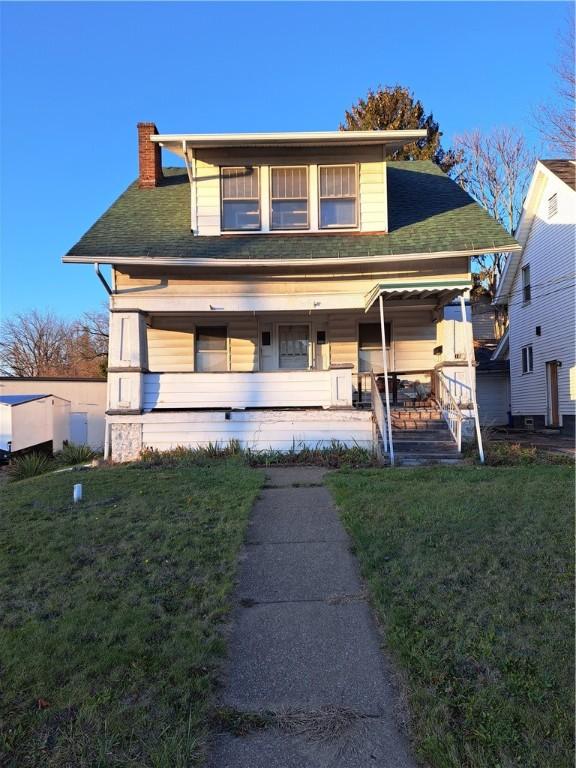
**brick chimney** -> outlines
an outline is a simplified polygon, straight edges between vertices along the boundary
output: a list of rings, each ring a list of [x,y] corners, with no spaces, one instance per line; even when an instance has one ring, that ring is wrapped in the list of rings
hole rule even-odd
[[[150,140],[150,136],[154,134],[159,134],[155,124],[150,122],[142,122],[137,124],[138,134],[139,176],[138,184],[140,188],[152,188],[158,186],[163,176],[162,172],[161,151],[160,146]]]

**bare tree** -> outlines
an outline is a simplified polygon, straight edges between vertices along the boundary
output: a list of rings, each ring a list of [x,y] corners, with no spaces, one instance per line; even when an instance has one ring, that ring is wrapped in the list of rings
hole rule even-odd
[[[559,62],[554,68],[557,76],[555,103],[549,103],[540,106],[535,114],[535,121],[539,131],[550,152],[561,157],[576,158],[576,82],[575,59],[575,25],[574,10],[573,6],[567,17],[567,24],[564,32],[560,37],[561,50]]]
[[[509,233],[513,233],[517,225],[525,196],[536,160],[535,153],[527,146],[524,137],[513,129],[499,128],[484,136],[478,131],[464,134],[455,138],[455,150],[461,153],[461,162],[454,170],[453,174],[457,182],[491,215],[504,226]],[[494,295],[505,264],[505,253],[495,253],[476,257],[475,270],[481,285]]]
[[[84,322],[63,320],[50,312],[42,313],[35,310],[28,313],[21,313],[4,321],[0,326],[0,371],[5,375],[26,377],[43,376],[90,376],[101,375],[105,370],[105,348],[107,350],[105,317],[99,319],[97,324],[98,313],[89,313],[83,318]]]
[[[19,314],[3,322],[1,327],[0,344],[0,368],[4,375],[27,376],[45,376],[56,375],[67,368],[70,330],[70,325],[50,313],[41,314],[35,310],[27,314]]]
[[[101,310],[97,311],[85,312],[77,324],[77,331],[80,337],[83,337],[86,343],[83,344],[80,351],[84,360],[95,361],[103,375],[106,371],[108,354],[109,336],[109,316],[106,306]]]

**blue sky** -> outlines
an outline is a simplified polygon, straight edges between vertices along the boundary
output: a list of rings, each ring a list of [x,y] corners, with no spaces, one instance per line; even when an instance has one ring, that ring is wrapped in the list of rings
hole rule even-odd
[[[2,117],[0,317],[33,308],[50,309],[69,318],[98,307],[106,297],[90,266],[62,265],[59,259],[137,175],[136,122],[146,119],[156,122],[161,132],[209,132],[337,129],[345,110],[372,85],[407,84],[441,124],[446,147],[457,133],[503,125],[518,126],[537,147],[532,114],[537,105],[552,96],[559,34],[567,18],[569,4],[545,2],[419,3],[45,3],[2,3]]]

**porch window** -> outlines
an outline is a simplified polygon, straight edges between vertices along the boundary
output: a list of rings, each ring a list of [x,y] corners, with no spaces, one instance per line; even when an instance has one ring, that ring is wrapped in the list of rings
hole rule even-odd
[[[530,267],[531,266],[527,265],[522,268],[522,285],[523,299],[524,303],[529,303],[531,300],[531,288]]]
[[[533,349],[532,345],[528,345],[523,347],[521,351],[522,355],[522,374],[525,374],[533,372]]]
[[[281,325],[278,330],[279,336],[279,369],[308,369],[310,364],[309,357],[309,329],[308,325]]]
[[[259,173],[259,169],[254,167],[230,167],[221,169],[222,221],[222,230],[260,230]]]
[[[271,169],[271,229],[302,229],[308,227],[308,176],[306,167],[284,167]]]
[[[320,228],[344,228],[357,226],[357,173],[355,165],[345,165],[343,166],[319,166],[319,175],[320,221]]]
[[[228,370],[227,359],[227,328],[224,326],[205,326],[196,328],[196,359],[195,370],[201,372],[217,372]]]
[[[381,323],[359,323],[359,338],[358,342],[359,346],[359,372],[368,372],[373,371],[377,373],[383,373]],[[390,323],[385,323],[386,345],[389,362],[389,353],[391,342],[391,327]]]

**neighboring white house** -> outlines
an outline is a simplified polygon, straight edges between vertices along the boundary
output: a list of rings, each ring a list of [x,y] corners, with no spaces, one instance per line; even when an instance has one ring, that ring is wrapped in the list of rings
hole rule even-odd
[[[542,160],[537,163],[515,236],[523,247],[522,253],[513,253],[508,259],[494,303],[508,307],[509,329],[494,355],[495,360],[510,357],[511,411],[514,426],[531,429],[558,428],[573,435],[575,424],[576,378],[575,358],[576,210],[576,164],[570,160]]]
[[[87,444],[95,450],[101,450],[104,445],[107,384],[105,379],[64,377],[0,377],[0,397],[10,395],[28,395],[40,392],[46,392],[69,401],[70,405],[68,441],[77,444]]]
[[[247,446],[285,450],[294,446],[328,444],[333,440],[368,446],[377,445],[393,459],[392,425],[412,431],[415,422],[397,409],[421,404],[419,427],[444,416],[452,445],[459,444],[463,420],[476,412],[470,323],[460,314],[460,320],[443,320],[443,306],[471,289],[470,259],[477,254],[518,249],[516,241],[431,161],[392,161],[394,151],[425,136],[422,130],[252,134],[160,135],[152,123],[138,125],[140,176],[62,259],[67,263],[92,263],[109,291],[111,319],[106,443],[114,461],[135,458],[145,446],[161,449],[235,439]],[[443,445],[444,435],[398,435],[404,446]],[[175,153],[183,167],[162,168],[161,150]],[[112,284],[108,287],[99,270],[100,263],[112,266]],[[431,391],[443,408],[428,400]]]

